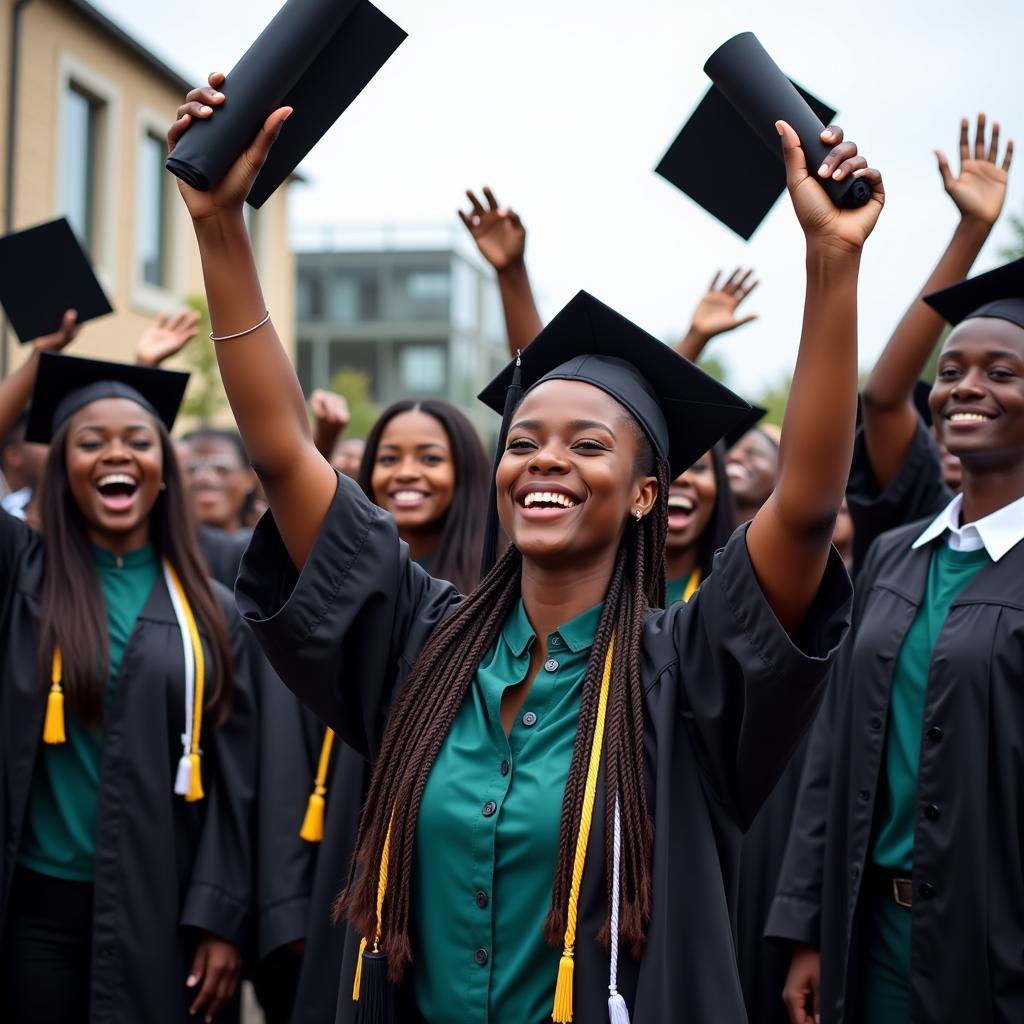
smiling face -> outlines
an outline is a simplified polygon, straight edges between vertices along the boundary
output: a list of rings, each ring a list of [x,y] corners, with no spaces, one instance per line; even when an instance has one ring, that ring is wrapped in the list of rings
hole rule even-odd
[[[966,320],[951,333],[940,355],[936,380],[929,399],[936,431],[942,444],[967,467],[995,469],[1018,465],[1024,455],[1024,329],[1002,319],[979,317]]]
[[[665,549],[670,552],[688,548],[697,543],[710,521],[713,514],[717,495],[717,488],[711,452],[707,452],[691,467],[677,478],[670,486],[668,501],[668,530]]]
[[[657,499],[657,479],[637,470],[650,468],[636,466],[642,448],[637,426],[620,403],[598,388],[579,381],[550,380],[531,389],[516,411],[496,476],[499,516],[503,529],[526,560],[563,567],[598,560],[613,560],[630,514],[638,507],[645,515]]]
[[[241,528],[244,508],[256,485],[256,476],[252,469],[242,461],[236,445],[224,438],[198,436],[182,443],[180,459],[196,520],[203,524],[232,532]]]
[[[400,534],[406,531],[440,530],[453,499],[456,482],[450,442],[444,427],[436,418],[420,410],[410,410],[394,416],[386,425],[380,437],[372,470],[371,485],[375,502],[394,517]]]
[[[748,432],[727,454],[726,469],[733,493],[738,503],[747,506],[760,507],[770,496],[777,482],[778,464],[778,450],[761,431],[755,429]]]
[[[90,403],[75,413],[69,421],[65,454],[65,464],[70,492],[85,521],[90,539],[97,545],[128,549],[140,546],[148,539],[150,514],[159,495],[163,474],[163,457],[159,430],[152,416],[135,403],[124,398],[105,398]]]

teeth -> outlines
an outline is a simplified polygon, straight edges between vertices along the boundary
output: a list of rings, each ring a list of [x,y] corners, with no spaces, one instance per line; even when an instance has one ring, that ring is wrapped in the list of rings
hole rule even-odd
[[[694,501],[690,497],[679,495],[670,495],[668,501],[669,508],[677,508],[687,512],[692,512],[696,506]]]
[[[950,416],[950,420],[954,422],[965,421],[988,421],[991,417],[983,414],[962,412],[960,413],[956,413]]]
[[[526,508],[538,503],[555,504],[567,508],[575,507],[578,503],[573,498],[568,495],[556,492],[532,492],[527,494],[523,503]]]
[[[124,485],[132,487],[136,486],[136,480],[128,475],[122,474],[109,474],[99,479],[97,487],[102,487],[112,485]]]
[[[401,491],[399,492],[395,492],[394,499],[400,501],[413,501],[421,499],[425,496],[422,492],[414,491]]]

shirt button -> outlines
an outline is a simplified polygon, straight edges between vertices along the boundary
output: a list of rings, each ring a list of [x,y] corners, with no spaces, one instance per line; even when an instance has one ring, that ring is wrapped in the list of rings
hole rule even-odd
[[[931,899],[936,893],[935,887],[931,883],[925,882],[919,886],[919,895],[924,899]]]
[[[860,801],[864,802],[868,802],[870,799],[870,790],[866,789],[862,789],[859,793],[859,797]]]
[[[510,763],[507,759],[503,759],[500,765],[500,771],[502,776],[508,776],[510,769]]]
[[[939,819],[940,815],[940,809],[935,804],[929,804],[924,807],[924,814],[927,819],[931,821],[935,821]]]
[[[544,663],[544,667],[547,672],[552,673],[556,672],[559,666],[559,662],[555,659],[551,658]]]
[[[943,738],[943,731],[939,726],[934,726],[928,729],[927,734],[929,740],[936,743],[940,742]]]
[[[477,906],[481,909],[487,908],[488,902],[488,896],[484,891],[480,890],[475,893],[475,901]]]
[[[482,812],[485,817],[489,817],[494,815],[497,809],[497,804],[493,801],[488,801],[483,805]]]
[[[535,725],[537,721],[537,715],[531,711],[527,711],[522,717],[522,724],[526,727],[531,727]]]
[[[474,955],[475,962],[482,967],[487,964],[489,958],[486,950],[481,948],[476,951]]]
[[[877,716],[872,716],[869,721],[869,727],[871,730],[876,732],[881,730],[882,724],[881,718]]]

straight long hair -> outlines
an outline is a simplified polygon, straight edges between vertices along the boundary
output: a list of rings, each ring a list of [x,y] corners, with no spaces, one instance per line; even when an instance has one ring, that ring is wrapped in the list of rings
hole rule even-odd
[[[440,423],[448,438],[455,479],[452,501],[445,515],[437,549],[431,561],[430,570],[433,576],[450,582],[462,593],[469,593],[479,581],[480,562],[487,511],[490,465],[475,429],[464,414],[448,402],[433,399],[417,400],[406,399],[395,403],[387,408],[374,425],[367,438],[358,478],[359,484],[369,499],[376,502],[372,484],[373,469],[376,462],[381,437],[389,422],[402,413],[418,411],[431,416]]]
[[[711,516],[704,530],[697,541],[698,553],[698,563],[702,576],[706,577],[711,571],[715,553],[725,546],[737,526],[737,517],[734,499],[725,466],[725,447],[723,442],[718,442],[710,451],[713,473],[716,485],[716,496]]]
[[[45,553],[37,672],[45,689],[49,687],[52,653],[58,644],[62,655],[62,683],[69,705],[87,725],[100,725],[109,671],[109,647],[105,603],[84,518],[70,490],[66,466],[66,452],[70,423],[66,423],[55,435],[47,457],[41,489],[41,523]],[[227,716],[233,689],[233,663],[227,625],[204,568],[172,443],[162,424],[158,423],[165,489],[160,491],[149,516],[150,540],[158,556],[167,559],[179,575],[201,632],[205,633],[212,655],[204,706],[217,723]]]
[[[643,628],[649,606],[664,606],[668,483],[668,465],[656,459],[644,438],[640,469],[658,478],[658,499],[650,514],[637,523],[630,516],[620,542],[583,681],[577,732],[562,804],[557,861],[550,906],[544,928],[545,941],[559,949],[562,945],[589,758],[596,726],[604,658],[613,634],[616,638],[605,733],[605,874],[609,909],[611,898],[615,798],[619,794],[622,817],[619,936],[636,958],[642,954],[652,903],[651,865],[654,831],[645,782],[644,708],[640,666]],[[476,590],[433,631],[394,701],[372,775],[347,885],[335,909],[346,912],[360,935],[374,937],[378,926],[392,981],[400,982],[413,957],[409,935],[411,884],[417,820],[422,796],[435,759],[481,662],[521,594],[522,558],[511,545]],[[389,870],[380,923],[377,918],[378,880],[385,842],[390,830]],[[610,938],[610,917],[607,913],[598,938],[607,946]]]

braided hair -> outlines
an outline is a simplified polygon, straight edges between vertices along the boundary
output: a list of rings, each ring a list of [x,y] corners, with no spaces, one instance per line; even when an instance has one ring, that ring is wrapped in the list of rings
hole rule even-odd
[[[337,912],[345,911],[361,936],[374,936],[380,926],[380,948],[387,956],[390,979],[399,984],[412,960],[409,926],[412,868],[420,803],[432,766],[480,665],[520,597],[521,554],[511,545],[479,587],[430,635],[394,702],[372,774],[346,887],[339,898]],[[605,736],[605,771],[606,881],[610,908],[612,877],[612,833],[616,792],[620,795],[622,819],[619,938],[638,958],[643,949],[652,906],[651,866],[654,832],[645,783],[643,700],[640,666],[642,629],[649,606],[664,607],[665,579],[664,547],[667,527],[669,471],[635,423],[640,445],[637,469],[658,479],[658,496],[652,511],[638,523],[630,517],[619,546],[583,681],[577,732],[562,804],[557,862],[550,907],[544,928],[545,941],[559,949],[562,943],[589,757],[595,731],[604,661],[613,633],[616,637]],[[378,874],[389,829],[389,880],[379,921],[377,916]],[[610,939],[610,914],[597,937],[607,946]]]

